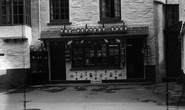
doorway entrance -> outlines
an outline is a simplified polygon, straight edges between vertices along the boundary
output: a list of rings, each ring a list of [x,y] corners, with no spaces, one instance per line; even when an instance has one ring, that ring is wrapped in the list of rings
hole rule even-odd
[[[51,41],[50,44],[50,65],[51,69],[50,78],[51,81],[57,81],[66,80],[66,74],[65,59],[65,42],[63,41]]]
[[[144,45],[144,39],[142,38],[127,38],[126,41],[126,51],[127,67],[127,77],[128,79],[135,78],[144,78],[144,55],[143,51]]]

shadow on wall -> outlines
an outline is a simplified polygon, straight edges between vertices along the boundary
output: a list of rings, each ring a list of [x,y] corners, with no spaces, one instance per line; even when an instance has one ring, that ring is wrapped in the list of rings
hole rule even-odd
[[[27,85],[29,85],[31,81],[30,73],[30,69],[7,69],[6,72],[6,74],[2,75],[0,75],[0,89],[10,89],[20,87],[24,87],[25,83]],[[26,75],[26,80],[25,78]]]

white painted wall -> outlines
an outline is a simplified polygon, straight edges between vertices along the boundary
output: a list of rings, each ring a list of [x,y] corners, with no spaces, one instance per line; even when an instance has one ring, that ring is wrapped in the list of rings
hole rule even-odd
[[[30,63],[29,58],[30,60],[29,51],[29,44],[31,43],[32,37],[31,31],[31,27],[24,25],[15,26],[0,26],[0,53],[3,53],[4,55],[5,56],[0,56],[0,74],[2,74],[6,73],[6,69],[16,69],[21,68],[19,69],[26,68],[30,68]],[[16,40],[10,40],[7,42],[6,42],[2,39],[8,38],[10,37],[11,38],[20,38],[25,37],[23,38],[28,38],[28,40],[23,42]]]

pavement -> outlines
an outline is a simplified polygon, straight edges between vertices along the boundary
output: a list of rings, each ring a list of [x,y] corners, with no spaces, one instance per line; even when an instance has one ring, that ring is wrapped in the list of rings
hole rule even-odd
[[[24,88],[6,89],[0,88],[0,110],[25,110],[40,110],[137,110],[167,110],[166,101],[166,93],[165,89],[166,87],[165,83],[159,84],[150,84],[144,83],[140,84],[134,83],[136,84],[125,84],[66,84],[44,85],[40,85],[27,87],[24,95]],[[180,105],[177,107],[178,100],[182,92],[182,86],[175,83],[170,83],[169,86],[169,110],[185,110],[185,98],[183,97]],[[27,102],[25,107],[23,102]]]

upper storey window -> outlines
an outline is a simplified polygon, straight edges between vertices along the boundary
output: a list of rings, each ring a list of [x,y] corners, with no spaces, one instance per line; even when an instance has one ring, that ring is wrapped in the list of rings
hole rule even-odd
[[[69,22],[69,0],[50,0],[50,21],[54,23]]]
[[[119,0],[100,0],[100,20],[103,21],[114,21],[121,20],[121,1]]]
[[[167,10],[166,14],[167,12],[167,19],[166,17],[167,22],[167,26],[170,26],[174,24],[179,22],[179,5],[165,5],[168,7],[166,8]]]
[[[0,3],[0,25],[17,25],[24,24],[31,25],[31,19],[30,0],[1,0]]]

